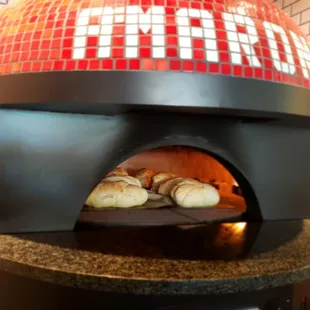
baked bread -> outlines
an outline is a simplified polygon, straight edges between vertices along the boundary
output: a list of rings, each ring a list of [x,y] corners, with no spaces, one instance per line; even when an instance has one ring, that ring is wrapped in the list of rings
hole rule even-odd
[[[103,179],[101,182],[114,182],[123,181],[128,183],[129,184],[134,185],[140,187],[141,187],[141,184],[139,180],[131,176],[125,176],[113,175],[115,176],[110,176]]]
[[[86,204],[87,206],[100,209],[103,208],[129,208],[138,206],[142,205],[146,202],[148,198],[148,194],[146,190],[140,187],[133,185],[129,184],[124,181],[119,181],[117,182],[103,182],[99,183],[87,199]]]
[[[220,197],[216,189],[212,186],[208,184],[196,184],[190,183],[185,180],[184,181],[178,182],[171,191],[170,195],[178,206],[185,208],[201,208],[212,207],[219,203]]]
[[[159,173],[154,176],[152,180],[153,183],[152,184],[151,190],[157,192],[160,184],[164,181],[169,179],[176,178],[177,176],[176,174],[168,172],[162,172],[164,173]]]
[[[173,178],[160,182],[158,189],[158,194],[166,196],[170,196],[171,194],[172,189],[179,183],[181,182],[191,184],[200,184],[200,182],[196,180],[192,179],[187,179],[180,177],[176,177],[178,178]]]
[[[108,173],[106,177],[117,175],[122,176],[128,176],[128,172],[126,171],[127,170],[121,167],[117,167],[115,168],[110,172]]]
[[[143,168],[138,171],[135,176],[140,182],[142,187],[147,189],[151,188],[152,184],[152,178],[154,177],[155,173],[155,172],[149,169]]]

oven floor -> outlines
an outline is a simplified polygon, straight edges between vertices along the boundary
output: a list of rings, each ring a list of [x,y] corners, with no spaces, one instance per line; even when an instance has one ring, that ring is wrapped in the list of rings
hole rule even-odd
[[[138,209],[91,210],[83,209],[77,222],[77,227],[86,227],[82,225],[85,225],[91,229],[92,224],[106,226],[149,226],[178,225],[183,225],[206,224],[222,222],[232,222],[242,220],[242,215],[246,210],[245,202],[242,197],[235,195],[225,195],[227,196],[222,196],[219,205],[213,208],[195,208],[189,209],[172,206],[157,208]]]

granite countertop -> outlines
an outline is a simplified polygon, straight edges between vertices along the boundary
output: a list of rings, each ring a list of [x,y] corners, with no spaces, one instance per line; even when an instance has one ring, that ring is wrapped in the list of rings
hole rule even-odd
[[[299,282],[310,278],[310,220],[302,221],[287,221],[255,223],[218,224],[190,227],[108,228],[97,231],[79,231],[73,232],[0,235],[0,269],[13,273],[61,285],[114,292],[146,294],[213,294],[261,289]]]

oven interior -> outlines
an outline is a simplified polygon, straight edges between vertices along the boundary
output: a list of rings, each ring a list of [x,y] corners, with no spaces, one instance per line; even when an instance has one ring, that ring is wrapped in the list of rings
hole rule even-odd
[[[138,153],[120,163],[117,166],[125,169],[129,176],[134,177],[138,176],[142,168],[152,172],[152,177],[150,181],[142,186],[147,190],[149,194],[163,194],[157,189],[153,189],[152,183],[158,174],[163,173],[167,173],[173,175],[169,180],[180,178],[185,179],[196,180],[203,184],[208,184],[215,188],[220,197],[220,201],[215,205],[210,208],[203,208],[193,205],[189,208],[178,206],[176,202],[171,199],[169,200],[170,195],[166,193],[154,201],[151,196],[144,204],[128,208],[121,207],[117,208],[110,207],[106,208],[91,208],[85,204],[77,221],[79,228],[82,225],[89,227],[96,226],[107,226],[140,225],[144,226],[151,225],[177,225],[211,223],[224,222],[234,222],[246,220],[247,203],[242,192],[244,188],[241,188],[229,169],[229,165],[225,166],[225,162],[219,158],[217,159],[210,153],[193,147],[182,145],[171,145],[167,146],[158,147]],[[106,180],[103,175],[101,183]]]

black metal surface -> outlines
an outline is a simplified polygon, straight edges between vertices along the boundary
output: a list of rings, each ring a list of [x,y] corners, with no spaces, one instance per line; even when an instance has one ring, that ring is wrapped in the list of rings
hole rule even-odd
[[[53,230],[72,230],[87,197],[93,188],[109,170],[136,153],[160,146],[169,145],[186,145],[199,148],[218,159],[233,175],[242,189],[248,207],[245,216],[248,221],[259,220],[301,219],[310,217],[310,192],[307,187],[310,182],[309,160],[310,156],[310,128],[286,125],[276,122],[248,122],[239,120],[215,119],[207,116],[175,115],[165,115],[161,113],[150,115],[141,114],[115,117],[23,111],[0,110],[0,189],[1,197],[0,220],[0,232],[46,231]]]
[[[140,110],[154,110],[193,113],[207,113],[225,115],[264,117],[283,117],[287,115],[310,116],[310,90],[283,84],[257,80],[215,75],[191,74],[168,72],[112,72],[58,72],[9,75],[0,77],[0,106],[8,108],[17,108],[50,111],[99,114],[117,114]]]
[[[86,224],[90,228],[92,224],[106,226],[153,226],[176,225],[196,225],[200,224],[224,222],[239,221],[242,219],[242,214],[243,212],[232,209],[222,209],[218,208],[202,209],[192,209],[186,210],[176,207],[166,207],[168,208],[148,209],[114,210],[92,211],[82,211],[77,221],[77,225]]]

